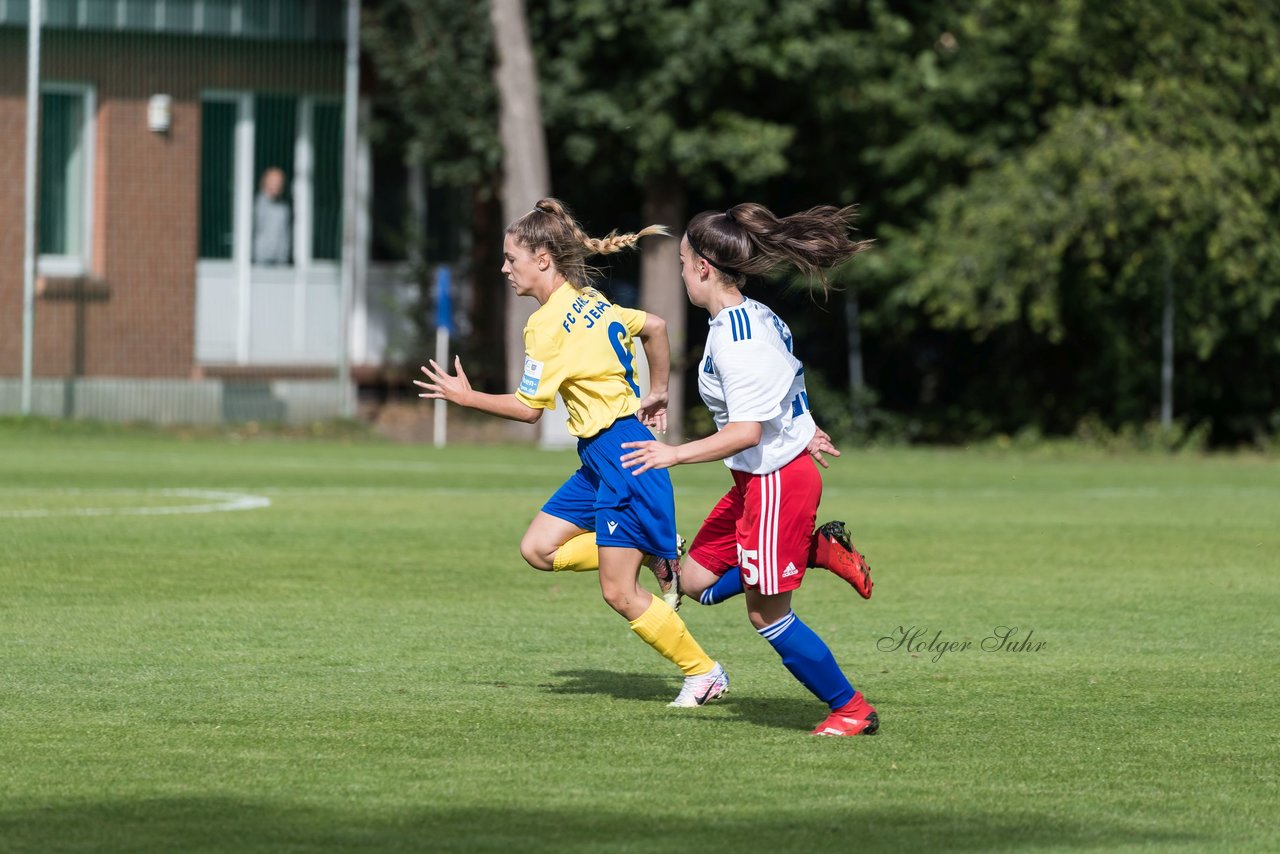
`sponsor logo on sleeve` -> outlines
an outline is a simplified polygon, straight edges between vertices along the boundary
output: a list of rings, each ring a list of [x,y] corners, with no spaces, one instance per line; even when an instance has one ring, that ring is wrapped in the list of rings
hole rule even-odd
[[[543,371],[544,363],[533,359],[526,355],[524,366],[523,376],[519,386],[519,391],[527,395],[536,394]]]

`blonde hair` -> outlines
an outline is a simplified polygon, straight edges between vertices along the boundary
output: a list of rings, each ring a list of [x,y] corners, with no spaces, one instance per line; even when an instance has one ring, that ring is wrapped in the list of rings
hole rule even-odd
[[[749,275],[761,275],[783,264],[790,264],[806,275],[819,281],[824,291],[828,290],[827,271],[871,247],[872,241],[855,241],[849,237],[857,207],[820,206],[786,217],[779,217],[763,205],[743,202],[724,211],[705,211],[693,217],[686,230],[686,238],[694,252],[719,271],[720,277],[728,283],[741,287]]]
[[[670,235],[665,225],[650,225],[635,233],[618,234],[616,229],[601,239],[588,236],[564,203],[554,198],[544,198],[535,205],[534,209],[509,225],[505,232],[514,236],[521,245],[531,251],[546,250],[558,272],[577,288],[585,287],[600,275],[601,271],[587,263],[588,256],[609,254],[633,248],[641,237],[653,235]]]

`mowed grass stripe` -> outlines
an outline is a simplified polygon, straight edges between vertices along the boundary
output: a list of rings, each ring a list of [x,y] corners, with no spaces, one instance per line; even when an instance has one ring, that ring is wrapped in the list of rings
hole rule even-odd
[[[804,734],[823,714],[747,624],[740,599],[710,610],[687,602],[681,612],[698,638],[730,670],[734,687],[724,702],[689,714],[665,708],[680,680],[602,604],[594,576],[539,574],[522,565],[516,546],[529,518],[576,463],[573,454],[516,447],[428,449],[358,441],[248,442],[127,434],[65,437],[0,427],[0,501],[35,500],[44,490],[225,489],[271,496],[272,507],[243,512],[164,517],[0,519],[0,631],[4,652],[0,711],[0,849],[17,851],[598,850],[1269,850],[1278,847],[1276,711],[1280,471],[1271,460],[921,451],[850,452],[827,473],[823,515],[846,518],[877,571],[876,597],[865,603],[828,573],[812,572],[794,604],[883,713],[883,734],[871,739],[813,739]],[[680,524],[691,532],[728,483],[720,465],[676,470]],[[885,648],[900,626],[971,647],[943,652]],[[1039,651],[981,650],[998,625],[1045,642]]]

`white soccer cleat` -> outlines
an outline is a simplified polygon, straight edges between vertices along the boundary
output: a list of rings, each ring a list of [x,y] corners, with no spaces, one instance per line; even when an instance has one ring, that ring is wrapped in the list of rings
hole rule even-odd
[[[677,612],[680,608],[683,594],[681,583],[680,573],[682,566],[682,561],[688,551],[687,542],[684,537],[677,534],[677,557],[674,568],[674,573],[671,585],[668,590],[663,591],[663,598],[667,605]]]
[[[679,575],[677,572],[670,588],[662,594],[665,603],[674,611],[678,611],[680,609],[682,594]]]
[[[668,706],[690,708],[697,707],[719,698],[727,692],[729,685],[728,676],[718,661],[711,671],[705,674],[686,677],[679,694]]]
[[[645,556],[643,562],[653,573],[658,583],[661,594],[666,604],[674,611],[678,611],[680,607],[682,594],[679,579],[681,560],[687,551],[687,545],[685,539],[677,534],[677,559],[669,559],[650,554]]]

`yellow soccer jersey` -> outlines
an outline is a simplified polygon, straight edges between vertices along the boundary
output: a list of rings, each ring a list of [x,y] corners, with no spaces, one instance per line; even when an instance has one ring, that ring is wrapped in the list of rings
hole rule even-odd
[[[616,306],[594,288],[577,289],[566,282],[530,318],[524,330],[525,358],[523,377],[515,396],[529,407],[554,410],[557,391],[566,403],[569,433],[583,438],[595,435],[621,417],[637,412],[641,398],[635,371],[635,340],[646,319],[645,312]]]

